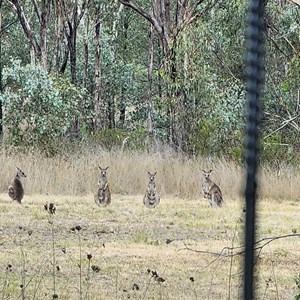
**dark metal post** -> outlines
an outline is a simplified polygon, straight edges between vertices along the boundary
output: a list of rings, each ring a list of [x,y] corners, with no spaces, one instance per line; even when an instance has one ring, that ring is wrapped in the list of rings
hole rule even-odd
[[[2,57],[2,6],[3,0],[0,0],[0,95],[1,95],[3,91],[2,78],[2,70],[3,66]],[[3,116],[2,115],[2,102],[0,99],[0,141],[1,143],[1,138],[3,129],[2,120]]]
[[[246,137],[246,149],[245,153],[246,165],[246,186],[245,190],[246,208],[245,233],[245,249],[244,272],[244,300],[251,300],[255,298],[254,287],[254,250],[256,221],[255,217],[256,211],[256,195],[257,185],[256,176],[258,165],[258,145],[259,133],[260,109],[260,99],[263,81],[263,62],[264,44],[263,21],[263,12],[266,1],[258,0],[249,0],[246,39],[246,80],[247,114]]]

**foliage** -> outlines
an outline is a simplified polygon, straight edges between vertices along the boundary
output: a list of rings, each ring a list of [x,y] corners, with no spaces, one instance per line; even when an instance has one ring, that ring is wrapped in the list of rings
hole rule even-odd
[[[9,2],[3,2],[3,24],[1,65],[6,67],[4,82],[6,89],[2,98],[11,109],[12,116],[5,116],[10,135],[9,142],[14,145],[28,145],[45,148],[46,144],[59,142],[58,138],[68,137],[75,118],[79,128],[79,137],[99,141],[102,146],[109,149],[122,145],[126,137],[125,148],[145,149],[152,145],[154,140],[158,140],[190,154],[207,156],[220,155],[242,162],[245,119],[244,114],[245,100],[244,77],[245,28],[246,8],[243,1],[229,1],[217,4],[194,22],[184,27],[175,34],[176,38],[171,40],[170,50],[174,61],[174,77],[164,73],[162,52],[157,32],[153,36],[154,54],[151,96],[153,107],[152,114],[154,137],[145,131],[148,114],[149,84],[147,71],[149,64],[149,22],[129,8],[121,5],[119,1],[112,3],[106,0],[89,2],[76,32],[77,87],[70,85],[70,61],[68,60],[63,76],[51,76],[51,70],[57,70],[56,61],[61,68],[69,44],[63,33],[57,41],[59,19],[58,10],[51,9],[47,31],[47,62],[49,75],[36,70],[30,76],[27,65],[17,77],[17,66],[10,67],[9,57],[20,59],[23,66],[33,60],[30,54],[30,44]],[[265,13],[266,59],[266,79],[262,109],[262,126],[261,157],[263,161],[279,161],[284,159],[294,164],[299,158],[299,87],[300,77],[299,10],[296,5],[288,2],[280,6],[274,2],[268,2]],[[95,53],[98,49],[101,53],[101,96],[106,118],[104,131],[96,134],[92,126],[92,117],[95,106],[91,99],[95,91]],[[39,40],[41,24],[36,13],[32,9],[30,0],[21,3],[34,36]],[[95,20],[100,20],[100,49],[95,48]],[[67,7],[67,17],[71,20],[77,4],[62,1]],[[155,2],[137,1],[139,5],[150,12]],[[10,103],[16,103],[19,119]],[[172,130],[176,131],[177,145],[172,138]],[[170,6],[174,16],[176,1]],[[41,10],[43,4],[37,4],[37,10]],[[83,91],[81,85],[88,90]]]
[[[295,300],[300,300],[300,273],[294,277],[294,281],[298,289],[298,293],[295,297]]]
[[[1,47],[1,56],[0,54],[1,67],[5,66],[5,65],[10,63],[11,57],[17,57],[22,60],[23,63],[29,63],[30,59],[29,54],[28,56],[29,50],[29,45],[26,43],[24,43],[24,34],[21,29],[21,27],[14,15],[14,12],[10,9],[9,5],[6,1],[2,1],[1,8],[1,33],[0,38],[1,44],[0,49]]]
[[[287,144],[280,148],[291,149],[297,149],[300,142],[299,127],[299,118],[297,118],[299,106],[299,90],[300,74],[299,53],[300,49],[299,36],[297,38],[297,32],[299,32],[299,9],[293,5],[286,5],[284,9],[279,9],[278,5],[270,3],[270,7],[268,11],[268,21],[266,51],[267,52],[266,61],[266,78],[265,93],[263,107],[264,113],[262,121],[264,134],[280,141],[281,144]],[[274,153],[280,160],[283,150],[282,149],[278,154]],[[296,156],[298,152],[293,150]],[[293,121],[288,120],[293,119]]]
[[[146,119],[140,116],[138,107],[142,106],[144,104],[141,100],[143,91],[143,87],[140,83],[141,79],[145,74],[144,68],[138,63],[132,63],[130,57],[125,55],[126,50],[120,48],[117,53],[114,48],[116,42],[113,37],[108,25],[105,23],[101,28],[101,96],[104,100],[106,105],[106,111],[109,105],[115,113],[114,119],[116,128],[120,128],[124,127],[129,129],[133,119],[140,121]],[[93,81],[95,61],[93,55],[88,62],[88,79],[87,87],[91,95],[94,91],[94,83]],[[79,66],[78,75],[79,82],[83,82],[83,59],[84,55],[82,47],[84,36],[80,35],[78,40],[81,44],[79,45],[78,66]],[[126,112],[126,117],[124,121],[119,117],[123,108]],[[92,54],[95,50],[94,45],[90,43],[89,47]]]
[[[147,150],[151,148],[155,143],[154,137],[142,128],[137,128],[133,130],[129,130],[114,128],[116,129],[104,129],[100,131],[96,132],[88,137],[87,140],[90,144],[95,145],[99,145],[105,149],[111,150],[119,148],[131,150]]]
[[[92,135],[88,137],[88,142],[92,144],[96,144],[101,146],[106,149],[112,150],[113,148],[117,148],[121,147],[123,142],[126,137],[126,133],[124,130],[120,129],[103,129],[103,130],[96,132]]]
[[[20,61],[15,60],[12,64],[10,68],[4,68],[3,77],[6,87],[4,93],[0,96],[3,103],[4,111],[3,123],[7,136],[5,142],[11,145],[23,147],[37,147],[47,152],[52,152],[51,146],[60,138],[69,132],[76,119],[86,119],[83,113],[87,113],[82,108],[84,92],[72,85],[68,79],[57,77],[47,75],[43,69],[37,66],[30,65],[22,66]]]
[[[291,137],[287,136],[283,136],[278,133],[266,138],[261,141],[260,149],[262,162],[267,162],[272,165],[276,167],[283,161],[290,166],[297,166],[300,158],[300,153],[293,146],[294,141]]]
[[[72,123],[74,119],[79,123],[80,127],[79,129],[82,134],[89,131],[90,125],[92,123],[93,113],[91,110],[92,103],[89,95],[87,91],[77,86],[73,85],[68,77],[64,76],[59,76],[55,74],[50,74],[49,79],[53,81],[53,87],[58,93],[61,99],[61,103],[63,106],[65,111],[65,115],[69,120],[69,126],[73,125]]]
[[[177,56],[186,56],[189,52],[188,67],[186,71],[179,69],[180,75],[177,84],[184,86],[187,102],[184,109],[186,113],[182,116],[188,120],[189,126],[184,130],[188,132],[188,145],[186,150],[195,154],[206,155],[221,155],[230,156],[240,162],[243,144],[245,94],[242,70],[244,29],[244,25],[241,19],[234,17],[245,14],[244,7],[238,4],[228,3],[225,8],[216,8],[212,16],[206,16],[197,22],[196,26],[190,29],[183,35],[178,47]]]

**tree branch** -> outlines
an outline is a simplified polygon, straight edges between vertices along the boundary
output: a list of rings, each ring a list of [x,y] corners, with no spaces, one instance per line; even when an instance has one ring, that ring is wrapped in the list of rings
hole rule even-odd
[[[300,7],[300,0],[289,0],[289,2],[291,2],[295,4]]]
[[[184,17],[184,16],[186,9],[187,4],[187,0],[179,0],[177,1],[176,10],[176,18],[175,23],[176,21],[176,26],[177,32],[179,29],[181,24],[182,24]]]
[[[287,120],[282,121],[282,125],[280,127],[273,131],[271,133],[264,137],[264,141],[266,139],[275,133],[279,131],[285,127],[286,126],[290,124],[295,130],[296,128],[296,131],[300,132],[298,124],[293,121],[298,118],[300,115],[297,115]]]
[[[157,19],[151,14],[147,12],[130,0],[117,0],[121,3],[126,6],[131,8],[139,14],[146,19],[152,24],[159,35],[162,35],[163,33],[162,27],[159,23]]]
[[[23,8],[20,3],[19,0],[12,0],[8,2],[11,3],[16,11],[20,22],[23,29],[30,42],[34,48],[36,53],[39,55],[40,55],[41,50],[39,45],[31,29],[24,12]]]
[[[202,15],[204,14],[214,6],[215,6],[218,1],[219,0],[214,0],[207,4],[202,10],[198,11],[197,10],[198,6],[203,2],[205,1],[203,0],[199,1],[198,1],[194,6],[189,15],[184,22],[183,26],[185,27],[189,25],[195,21]]]
[[[19,21],[17,18],[16,20],[15,20],[10,23],[5,25],[0,28],[0,36],[4,34],[9,27],[13,25]]]
[[[227,257],[238,256],[244,254],[245,250],[244,251],[245,246],[244,245],[236,247],[225,247],[219,252],[215,252],[200,250],[193,249],[187,246],[185,242],[184,243],[185,248],[178,249],[178,253],[180,251],[186,250],[202,254],[207,254],[219,257]],[[267,245],[277,240],[285,238],[296,237],[300,237],[300,233],[295,233],[293,234],[288,234],[279,236],[263,238],[255,242],[253,246],[255,251],[259,250],[260,251]]]
[[[38,18],[40,24],[42,24],[41,15],[39,11],[38,6],[36,2],[36,0],[31,0],[33,4],[34,8],[34,12],[35,11]]]
[[[80,12],[76,19],[74,19],[74,26],[77,28],[78,27],[83,16],[85,12],[85,10],[89,0],[84,0],[81,7]],[[77,7],[76,9],[78,9]]]

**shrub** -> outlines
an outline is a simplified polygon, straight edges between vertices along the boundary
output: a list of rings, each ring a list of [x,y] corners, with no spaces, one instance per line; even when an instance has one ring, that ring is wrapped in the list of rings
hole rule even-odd
[[[3,119],[3,123],[6,135],[5,140],[6,144],[24,148],[31,147],[37,147],[48,153],[56,152],[53,146],[56,141],[68,132],[76,120],[83,118],[82,106],[83,108],[84,91],[72,85],[70,81],[61,77],[57,77],[49,75],[40,67],[31,65],[21,66],[20,61],[12,61],[12,66],[3,70],[3,79],[6,84],[5,90],[0,99],[3,103],[4,114]]]

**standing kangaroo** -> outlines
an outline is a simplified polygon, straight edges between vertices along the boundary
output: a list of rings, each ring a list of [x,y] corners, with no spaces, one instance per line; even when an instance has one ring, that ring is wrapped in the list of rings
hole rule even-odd
[[[203,170],[202,169],[203,173],[202,188],[204,194],[204,198],[207,198],[210,205],[219,207],[222,205],[223,201],[222,193],[219,187],[210,179],[210,175],[212,171],[212,170],[207,171]]]
[[[17,172],[13,179],[12,180],[8,189],[8,193],[9,197],[13,200],[16,200],[20,204],[24,196],[24,189],[21,180],[21,178],[25,178],[26,176],[26,175],[22,170],[17,167],[16,168]]]
[[[108,167],[104,168],[101,168],[99,165],[100,173],[98,184],[98,191],[96,195],[95,196],[95,201],[97,205],[102,206],[106,206],[110,204],[111,202],[111,194],[108,183],[107,176],[106,172],[107,172]]]
[[[143,199],[143,204],[150,208],[154,208],[160,203],[160,199],[159,195],[156,194],[156,189],[155,178],[156,172],[153,174],[152,175],[149,171],[148,173],[149,177],[149,184],[148,182],[146,193]]]

